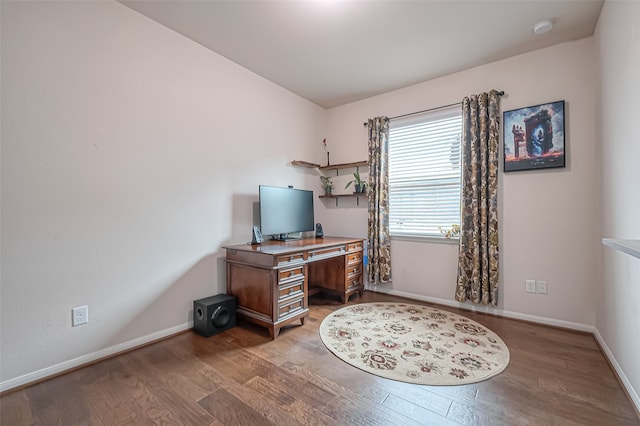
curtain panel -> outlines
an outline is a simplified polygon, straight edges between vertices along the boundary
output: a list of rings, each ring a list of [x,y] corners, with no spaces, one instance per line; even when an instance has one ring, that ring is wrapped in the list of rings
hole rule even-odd
[[[368,203],[368,282],[375,284],[391,282],[391,256],[389,228],[389,191],[388,156],[389,120],[386,116],[368,120],[368,131],[369,139],[368,144],[369,180]]]
[[[498,186],[498,161],[500,118],[499,104],[500,96],[496,90],[490,92],[466,97],[462,101],[463,113],[461,223],[457,280],[455,299],[462,302],[468,300],[475,303],[498,305],[498,276],[499,260],[497,200]]]

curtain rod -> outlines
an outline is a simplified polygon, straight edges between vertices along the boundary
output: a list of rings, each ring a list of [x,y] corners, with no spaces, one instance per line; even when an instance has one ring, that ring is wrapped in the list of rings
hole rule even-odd
[[[447,105],[441,106],[428,109],[410,113],[405,114],[393,117],[390,117],[389,120],[390,120],[407,117],[408,116],[415,115],[423,113],[442,109],[462,104],[462,102],[456,102],[458,103],[454,103]],[[499,91],[497,96],[502,96],[504,95],[504,91]],[[366,127],[368,124],[368,122],[364,122],[362,125]]]

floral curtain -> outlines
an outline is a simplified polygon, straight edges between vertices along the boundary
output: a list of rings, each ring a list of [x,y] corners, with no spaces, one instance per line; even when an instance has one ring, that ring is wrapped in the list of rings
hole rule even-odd
[[[371,284],[386,283],[391,281],[391,260],[389,226],[388,153],[389,119],[385,117],[379,117],[368,120],[369,148],[368,160],[369,164],[368,219],[368,279]]]
[[[461,221],[457,282],[455,299],[462,302],[468,300],[474,303],[490,304],[496,307],[498,302],[498,270],[499,260],[497,194],[500,115],[499,109],[500,95],[493,89],[489,94],[485,93],[465,97],[462,102],[463,112]]]

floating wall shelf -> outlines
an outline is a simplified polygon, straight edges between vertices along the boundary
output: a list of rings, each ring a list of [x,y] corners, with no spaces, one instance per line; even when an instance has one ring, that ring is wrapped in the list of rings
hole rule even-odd
[[[311,168],[316,168],[322,171],[331,170],[335,170],[337,171],[342,169],[362,167],[368,166],[368,161],[360,161],[356,162],[331,165],[322,166],[318,164],[308,162],[299,160],[293,160],[290,164],[300,166]]]
[[[292,163],[290,164],[300,166],[311,168],[319,168],[322,167],[318,164],[308,162],[299,160],[294,160],[290,162]]]
[[[333,165],[321,166],[318,168],[321,170],[337,170],[349,168],[354,168],[367,166],[368,168],[368,161],[361,161],[357,162],[347,163]]]
[[[308,162],[299,160],[292,160],[291,165],[318,169],[323,173],[326,171],[335,170],[338,177],[339,173],[339,170],[353,168],[364,167],[368,167],[368,161],[362,161],[322,166],[318,164]],[[320,195],[319,198],[324,199],[336,199],[336,208],[338,205],[338,200],[341,198],[356,198],[356,205],[359,205],[359,197],[367,197],[367,193],[353,193],[349,194]]]
[[[368,197],[367,193],[353,193],[351,194],[340,194],[324,195],[320,195],[319,198],[324,199],[335,199],[336,201],[336,208],[338,205],[338,200],[341,198],[351,198],[355,197],[356,199],[356,205],[359,205],[359,201],[360,197]]]

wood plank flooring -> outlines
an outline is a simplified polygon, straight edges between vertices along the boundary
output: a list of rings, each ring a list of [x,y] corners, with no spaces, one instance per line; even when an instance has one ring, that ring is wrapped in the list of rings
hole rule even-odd
[[[505,341],[511,352],[510,364],[502,374],[483,382],[461,386],[423,386],[383,379],[347,365],[328,351],[319,339],[318,328],[325,315],[343,306],[338,300],[314,297],[310,301],[310,316],[304,326],[293,325],[282,330],[277,340],[271,340],[266,329],[244,322],[229,331],[207,338],[188,332],[5,395],[0,398],[0,424],[5,425],[84,425],[145,424],[200,425],[595,425],[640,425],[640,420],[591,335],[444,307],[439,307],[466,316],[492,329]],[[429,305],[425,303],[366,291],[363,296],[353,296],[350,303],[382,301],[399,301]]]

